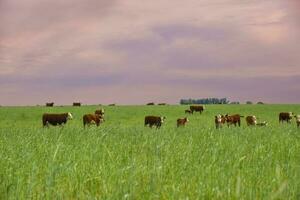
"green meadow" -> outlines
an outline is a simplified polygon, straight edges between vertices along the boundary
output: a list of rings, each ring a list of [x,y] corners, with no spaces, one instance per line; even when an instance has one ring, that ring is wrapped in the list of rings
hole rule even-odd
[[[300,105],[211,105],[201,114],[188,115],[183,112],[189,106],[104,106],[106,121],[98,127],[94,126],[84,129],[82,123],[82,115],[94,112],[99,106],[65,107],[0,107],[0,199],[136,199],[300,199],[300,128],[296,127],[295,119],[291,124],[278,124],[278,113],[288,111],[300,114]],[[219,113],[226,114],[256,115],[260,121],[266,121],[270,124],[266,127],[247,127],[243,118],[241,127],[225,127],[216,131],[214,124],[214,116]],[[68,122],[63,128],[59,127],[42,128],[41,115],[46,112],[53,113],[72,112],[74,119]],[[151,129],[144,126],[144,115],[161,115],[167,118],[161,129]],[[176,118],[187,116],[190,121],[186,127],[176,128]]]

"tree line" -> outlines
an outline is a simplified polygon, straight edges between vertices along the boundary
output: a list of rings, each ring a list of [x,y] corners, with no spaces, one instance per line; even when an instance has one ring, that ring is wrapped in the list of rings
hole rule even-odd
[[[206,98],[198,99],[194,99],[188,98],[190,99],[181,99],[180,102],[181,105],[199,104],[240,104],[240,102],[238,101],[230,101],[226,98]],[[247,101],[246,104],[253,104],[253,102],[249,101]],[[257,104],[265,104],[262,102],[257,102]]]
[[[180,102],[181,105],[198,104],[228,104],[230,103],[228,99],[227,101],[227,98],[207,98],[197,99],[193,99],[189,98],[191,99],[181,99]]]

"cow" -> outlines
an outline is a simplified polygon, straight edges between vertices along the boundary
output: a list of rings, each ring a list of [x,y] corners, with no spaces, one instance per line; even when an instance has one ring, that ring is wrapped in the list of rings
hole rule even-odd
[[[217,129],[221,128],[223,124],[225,124],[226,121],[225,116],[219,114],[215,116],[215,123],[216,129]]]
[[[242,117],[244,117],[238,114],[230,115],[226,114],[225,117],[225,119],[227,123],[228,127],[233,124],[234,125],[236,126],[237,123],[239,127],[241,123],[241,122],[240,118]]]
[[[54,106],[54,102],[50,102],[52,103],[46,103],[46,107],[53,107]]]
[[[269,124],[265,121],[261,122],[259,122],[255,125],[258,126],[267,126]]]
[[[279,123],[286,121],[288,123],[290,123],[293,117],[293,113],[291,112],[282,112],[280,113],[279,114]]]
[[[188,109],[184,111],[186,112],[184,113],[192,114],[192,111]]]
[[[190,121],[188,119],[186,116],[185,118],[181,118],[177,119],[177,127],[184,126],[185,126],[186,123]]]
[[[299,129],[300,125],[300,115],[295,115],[294,118],[295,116],[297,126]]]
[[[75,102],[74,101],[73,106],[81,106],[81,103],[79,102]]]
[[[42,117],[43,127],[47,126],[47,128],[49,124],[54,125],[52,126],[61,125],[61,126],[67,123],[67,121],[73,119],[73,117],[71,113],[70,112],[66,113],[56,114],[44,113]]]
[[[145,104],[149,106],[150,105],[155,105],[155,103],[154,102],[150,102],[150,103]]]
[[[103,122],[103,119],[101,115],[95,114],[87,114],[83,115],[83,121],[84,129],[87,124],[88,126],[95,123],[97,127],[98,126],[101,125],[99,124]]]
[[[146,116],[144,121],[144,125],[147,126],[149,125],[150,128],[152,128],[152,126],[156,126],[156,128],[160,128],[166,118],[167,117],[157,116]]]
[[[248,126],[255,126],[257,124],[257,120],[256,116],[247,116],[245,119]]]
[[[192,105],[191,104],[190,109],[193,115],[194,111],[196,112],[199,112],[201,114],[204,110],[205,109],[203,105]]]
[[[158,103],[158,105],[163,106],[167,105],[167,103]]]

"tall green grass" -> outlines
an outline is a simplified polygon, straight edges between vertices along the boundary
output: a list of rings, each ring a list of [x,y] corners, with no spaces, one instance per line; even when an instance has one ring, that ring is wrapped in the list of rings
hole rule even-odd
[[[296,127],[295,121],[291,124],[278,124],[278,113],[282,111],[292,111],[300,114],[300,105],[217,105],[208,107],[203,114],[188,115],[190,122],[185,128],[176,128],[176,118],[185,116],[184,111],[188,106],[127,106],[105,107],[106,122],[99,127],[82,128],[82,114],[93,113],[97,107],[93,106],[75,107],[0,107],[0,199],[300,199],[300,129]],[[243,118],[242,127],[224,127],[217,131],[214,126],[214,116],[219,113],[239,113],[245,116],[254,114],[262,121],[269,121],[269,127],[247,127]],[[70,121],[62,128],[56,127],[42,128],[41,115],[45,112],[73,112],[74,120]],[[144,115],[162,115],[167,117],[166,123],[158,130],[144,127]]]

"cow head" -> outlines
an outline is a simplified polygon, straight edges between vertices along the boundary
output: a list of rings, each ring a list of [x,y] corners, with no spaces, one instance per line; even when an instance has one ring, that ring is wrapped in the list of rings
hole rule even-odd
[[[222,116],[219,114],[215,116],[215,118],[216,122],[221,123],[222,121]]]
[[[68,115],[67,119],[69,120],[73,119],[73,117],[71,113],[69,112],[68,111]]]
[[[188,122],[189,122],[189,120],[186,116],[185,121]]]
[[[159,118],[161,118],[161,122],[162,124],[165,120],[167,118],[163,116]]]

